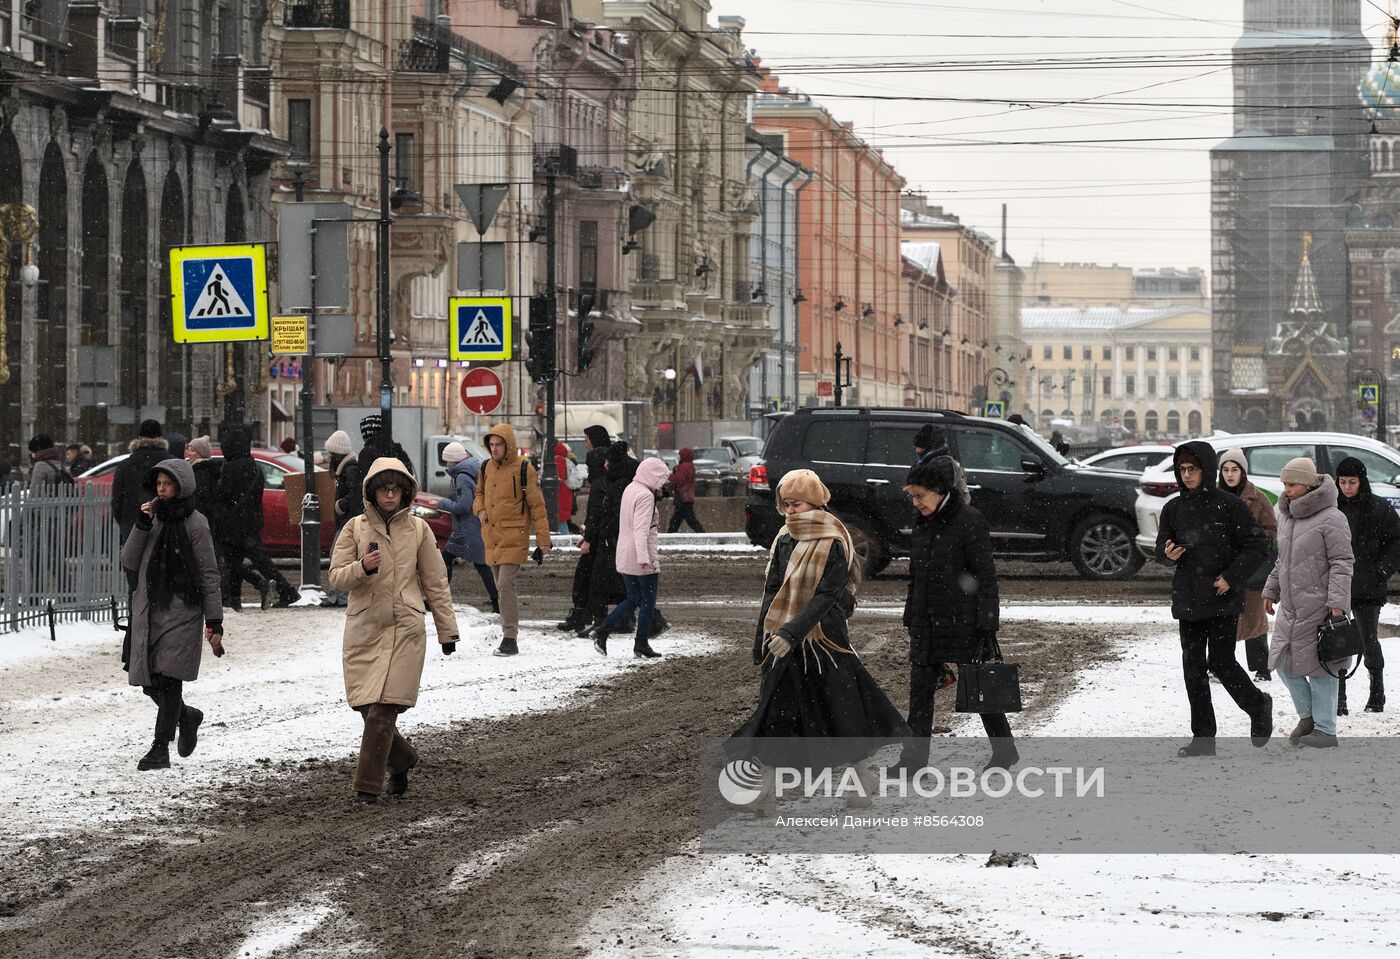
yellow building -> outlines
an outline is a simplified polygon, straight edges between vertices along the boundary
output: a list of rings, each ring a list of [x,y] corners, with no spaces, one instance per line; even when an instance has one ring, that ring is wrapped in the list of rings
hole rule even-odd
[[[1080,439],[1092,441],[1178,440],[1207,435],[1211,429],[1210,313],[1195,307],[1121,308],[1028,307],[1021,311],[1021,334],[1030,351],[1024,417],[1045,432],[1072,425]]]

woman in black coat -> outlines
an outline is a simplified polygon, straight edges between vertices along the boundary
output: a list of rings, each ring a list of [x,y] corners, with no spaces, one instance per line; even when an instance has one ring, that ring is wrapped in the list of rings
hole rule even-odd
[[[999,621],[999,594],[988,524],[982,514],[970,505],[970,497],[953,460],[945,455],[917,465],[908,474],[906,490],[919,514],[912,533],[911,578],[903,621],[910,634],[910,705],[908,722],[914,738],[907,742],[899,763],[912,770],[928,764],[935,691],[952,678],[954,665],[994,659]],[[989,767],[1008,768],[1019,758],[1005,713],[982,713],[982,722],[993,747]]]
[[[1352,609],[1364,641],[1364,662],[1370,678],[1370,690],[1365,712],[1383,712],[1385,701],[1383,678],[1384,659],[1378,635],[1379,614],[1387,600],[1388,580],[1400,567],[1400,520],[1391,504],[1371,491],[1366,466],[1358,458],[1346,457],[1337,466],[1338,506],[1350,525],[1355,562],[1351,589]],[[1346,680],[1342,679],[1339,686],[1338,715],[1347,715]]]

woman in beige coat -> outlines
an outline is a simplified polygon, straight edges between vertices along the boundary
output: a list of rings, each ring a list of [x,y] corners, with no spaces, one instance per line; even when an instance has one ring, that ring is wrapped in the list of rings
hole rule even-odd
[[[430,527],[410,511],[418,486],[396,458],[377,458],[363,480],[365,512],[351,520],[336,539],[329,576],[332,585],[349,593],[343,648],[343,665],[349,706],[363,714],[364,729],[355,779],[356,802],[376,803],[388,774],[388,794],[397,796],[407,790],[408,772],[417,764],[418,754],[396,729],[397,714],[416,704],[426,649],[425,610],[429,601],[444,655],[454,653],[458,635],[445,566]]]
[[[1237,626],[1237,641],[1245,644],[1246,666],[1253,671],[1256,681],[1266,682],[1272,679],[1268,664],[1268,639],[1269,625],[1262,591],[1274,564],[1270,561],[1264,564],[1246,584],[1247,591],[1244,609]],[[1220,459],[1220,488],[1240,497],[1249,508],[1255,520],[1268,536],[1271,544],[1271,560],[1275,556],[1278,525],[1274,506],[1270,499],[1249,480],[1245,456],[1240,448],[1231,448]]]

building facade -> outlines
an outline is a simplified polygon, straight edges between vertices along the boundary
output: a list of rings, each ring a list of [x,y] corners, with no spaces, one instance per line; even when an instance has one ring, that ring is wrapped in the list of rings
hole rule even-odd
[[[1212,388],[1209,337],[1211,318],[1208,312],[1186,306],[1155,309],[1111,307],[1085,308],[1035,306],[1021,310],[1021,333],[1031,355],[1027,365],[1027,393],[1022,415],[1045,433],[1064,424],[1100,441],[1177,440],[1207,435],[1211,429]]]
[[[1212,198],[1213,374],[1216,390],[1216,420],[1223,430],[1281,429],[1295,425],[1284,413],[1295,397],[1277,395],[1275,403],[1261,403],[1261,393],[1274,390],[1265,358],[1269,342],[1289,308],[1304,233],[1312,236],[1311,256],[1323,318],[1339,336],[1347,336],[1347,277],[1344,229],[1366,174],[1365,123],[1353,91],[1368,67],[1372,49],[1362,30],[1360,0],[1332,0],[1302,3],[1295,0],[1245,0],[1243,33],[1233,49],[1234,135],[1211,151]],[[1326,109],[1307,109],[1305,104],[1326,104]]]
[[[91,444],[100,454],[125,447],[140,419],[153,417],[186,434],[213,432],[225,421],[243,421],[248,393],[265,373],[264,357],[254,346],[173,345],[168,248],[181,245],[267,240],[270,227],[265,204],[271,166],[286,147],[269,134],[269,64],[262,4],[231,2],[215,20],[196,7],[166,8],[134,0],[117,10],[94,5],[8,3],[0,13],[7,40],[1,71],[7,92],[0,107],[0,231],[6,243],[0,393],[0,455],[13,463],[25,462],[24,444],[34,432]]]
[[[952,409],[951,347],[944,342],[942,330],[951,328],[955,312],[955,294],[943,263],[941,245],[935,242],[904,242],[901,246],[904,263],[903,276],[906,287],[904,298],[905,318],[899,325],[905,344],[908,364],[903,405],[921,408]]]
[[[851,124],[839,121],[813,99],[783,87],[767,72],[753,108],[754,127],[762,134],[781,137],[784,154],[812,172],[812,185],[805,191],[798,235],[804,300],[798,306],[799,355],[798,396],[803,406],[830,405],[836,379],[836,347],[850,358],[850,385],[842,397],[845,405],[903,406],[905,395],[904,288],[899,223],[899,196],[906,183],[886,158],[855,135]]]

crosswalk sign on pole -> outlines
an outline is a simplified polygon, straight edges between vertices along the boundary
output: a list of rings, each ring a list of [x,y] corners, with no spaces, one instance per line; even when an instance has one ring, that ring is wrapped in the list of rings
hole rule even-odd
[[[509,360],[513,357],[511,300],[506,298],[456,297],[449,300],[449,359],[461,361]]]
[[[984,416],[988,418],[999,419],[1004,419],[1004,403],[999,401],[989,401],[984,404]]]
[[[1379,393],[1379,385],[1372,383],[1363,383],[1358,386],[1359,401],[1363,403],[1374,404],[1378,403]]]
[[[171,248],[170,255],[173,339],[177,343],[210,343],[261,340],[269,338],[269,315],[266,272],[265,247],[259,244]]]

